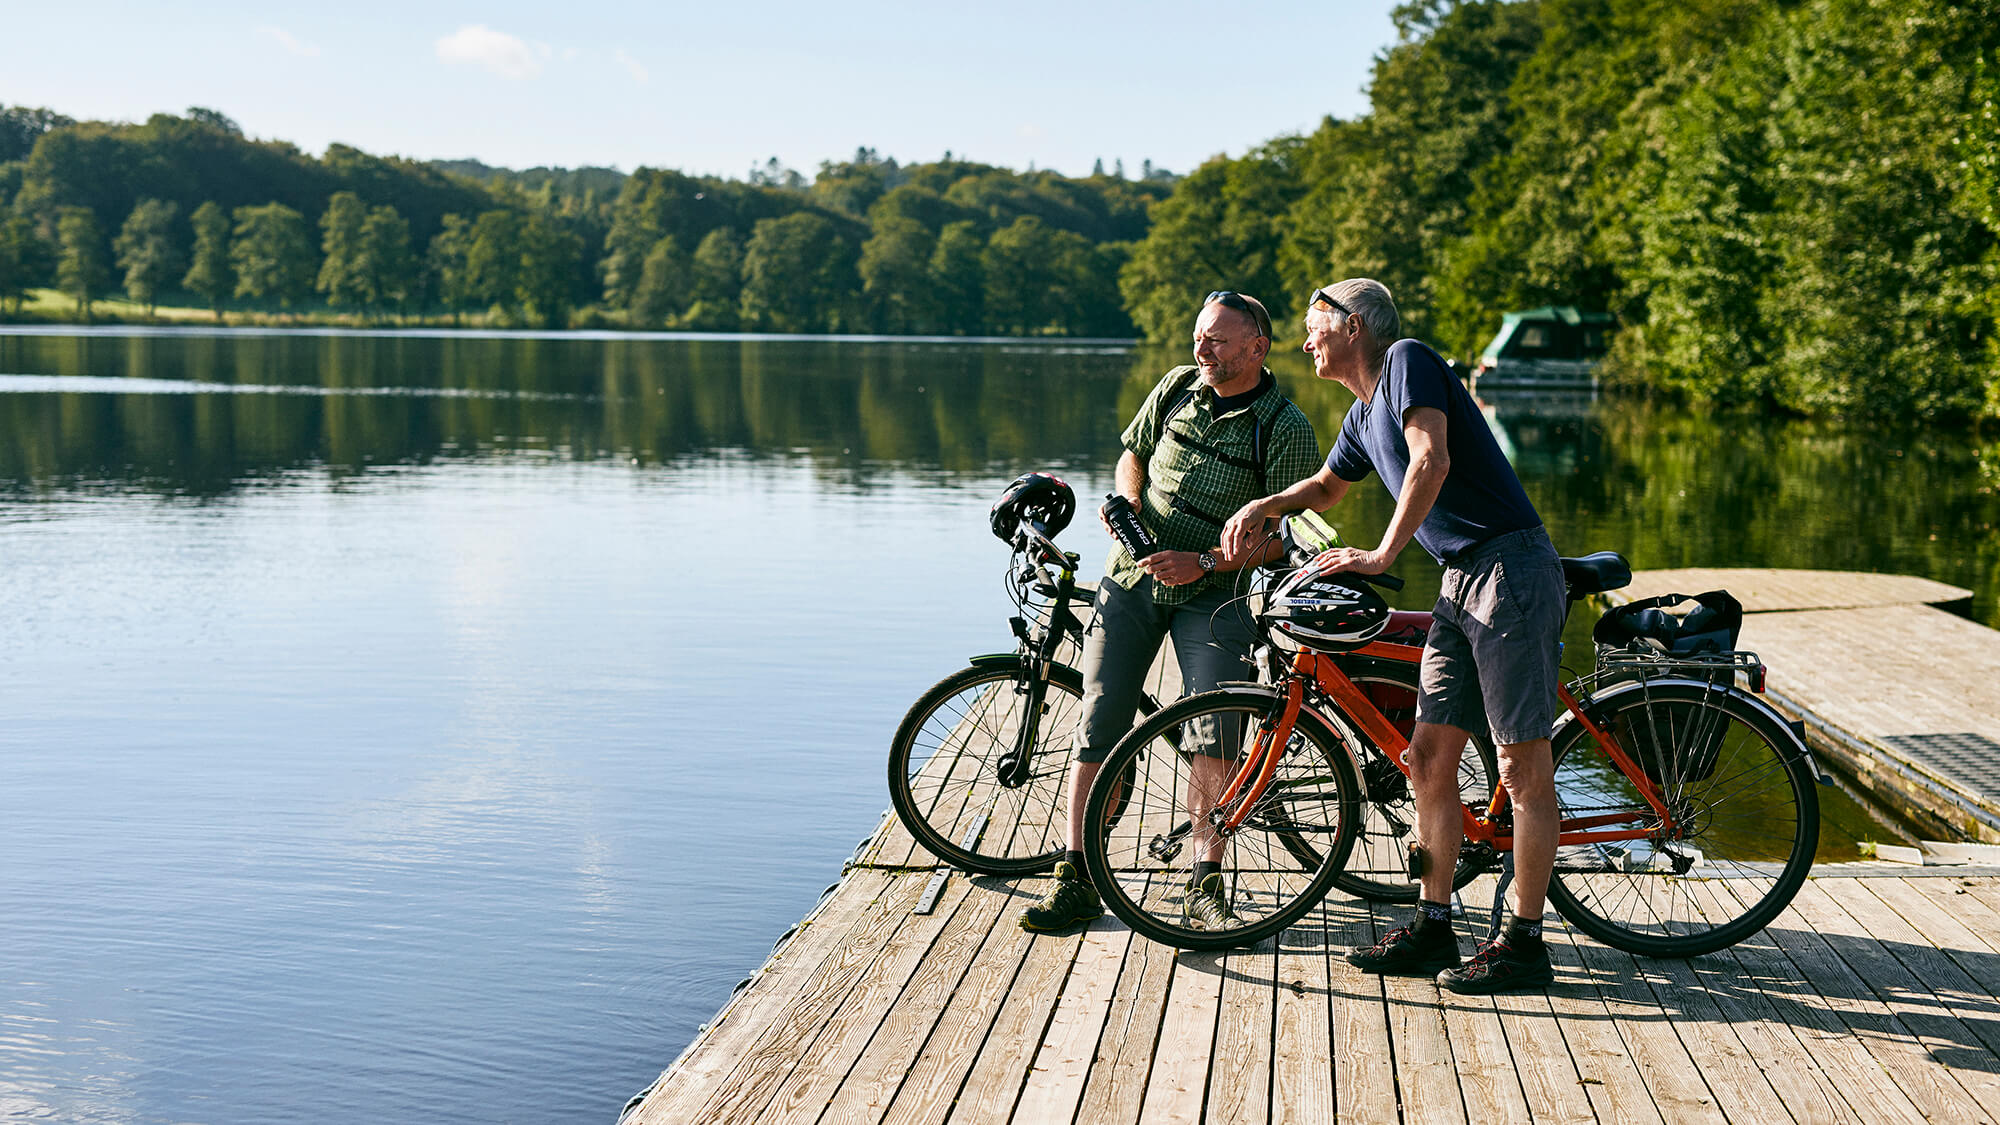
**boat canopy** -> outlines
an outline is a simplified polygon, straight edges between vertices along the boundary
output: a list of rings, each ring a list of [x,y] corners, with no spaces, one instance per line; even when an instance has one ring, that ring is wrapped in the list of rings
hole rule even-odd
[[[1482,361],[1492,362],[1501,359],[1593,359],[1605,353],[1616,320],[1608,313],[1581,311],[1571,306],[1544,306],[1537,308],[1506,313],[1499,331],[1481,354]]]

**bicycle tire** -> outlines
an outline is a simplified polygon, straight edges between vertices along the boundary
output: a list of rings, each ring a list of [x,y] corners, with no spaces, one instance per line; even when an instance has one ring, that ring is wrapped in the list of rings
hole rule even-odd
[[[887,765],[892,804],[901,822],[921,846],[945,862],[975,873],[1014,877],[1050,870],[1066,850],[1069,776],[1075,733],[1081,722],[1083,685],[1080,673],[1064,664],[1051,665],[1025,782],[1012,787],[1001,782],[1003,759],[1014,752],[1026,682],[1025,661],[1017,655],[983,660],[938,682],[914,702],[896,731]]]
[[[1763,929],[1786,908],[1808,875],[1820,835],[1817,785],[1803,746],[1779,716],[1739,690],[1688,680],[1656,680],[1626,683],[1590,701],[1587,712],[1636,756],[1620,729],[1653,741],[1660,755],[1645,760],[1679,826],[1670,840],[1652,816],[1655,834],[1641,841],[1559,846],[1548,895],[1552,904],[1576,929],[1614,948],[1653,957],[1686,958],[1725,948]],[[1563,818],[1647,809],[1631,776],[1619,769],[1583,723],[1571,722],[1554,739],[1558,801]]]
[[[1156,712],[1129,732],[1110,753],[1085,803],[1084,857],[1092,879],[1109,908],[1141,936],[1182,949],[1218,949],[1257,943],[1297,923],[1325,898],[1348,855],[1361,811],[1361,782],[1345,749],[1331,729],[1311,711],[1301,711],[1274,779],[1240,829],[1223,842],[1222,873],[1234,924],[1209,930],[1181,915],[1197,851],[1184,801],[1193,757],[1180,748],[1208,740],[1205,731],[1244,732],[1281,708],[1282,699],[1269,687],[1231,687],[1190,696]]]
[[[1356,752],[1368,796],[1351,855],[1334,886],[1367,901],[1410,905],[1418,900],[1421,888],[1408,877],[1408,844],[1414,840],[1415,802],[1409,779],[1371,739],[1359,737]],[[1419,671],[1417,665],[1405,662],[1373,659],[1345,666],[1345,672],[1407,739],[1413,728]],[[1474,733],[1460,761],[1460,800],[1477,805],[1489,801],[1498,777],[1497,752],[1485,733]],[[1461,852],[1451,885],[1455,891],[1464,887],[1490,868],[1488,861]],[[1358,732],[1358,723],[1345,724]]]

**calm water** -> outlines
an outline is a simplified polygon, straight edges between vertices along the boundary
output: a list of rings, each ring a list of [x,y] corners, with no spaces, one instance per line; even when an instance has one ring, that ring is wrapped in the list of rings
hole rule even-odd
[[[0,334],[0,851],[0,1114],[85,1122],[610,1121],[625,1098],[651,1080],[827,884],[885,806],[883,747],[907,701],[971,652],[1006,648],[1000,546],[983,527],[996,488],[1027,467],[1057,467],[1087,496],[1103,492],[1123,419],[1175,354],[1090,345],[163,333]],[[1622,548],[1636,563],[1847,567],[1912,572],[1975,588],[1974,616],[2000,625],[2000,451],[1965,438],[1681,416],[1626,403],[1501,404],[1501,428],[1563,549]],[[1347,400],[1289,363],[1280,373],[1328,436]],[[1343,523],[1366,540],[1387,520],[1387,497],[1365,488]],[[1436,571],[1411,554],[1407,605],[1427,604]],[[1067,537],[1096,567],[1103,543],[1080,529]]]

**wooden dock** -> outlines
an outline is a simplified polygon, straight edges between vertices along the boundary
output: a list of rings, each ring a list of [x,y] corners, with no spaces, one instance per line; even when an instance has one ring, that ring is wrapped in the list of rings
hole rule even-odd
[[[1406,919],[1407,908],[1379,908],[1338,895],[1273,943],[1217,954],[1181,953],[1136,937],[1109,915],[1078,936],[1032,936],[1015,919],[1045,883],[971,877],[939,868],[890,817],[861,847],[841,880],[621,1119],[629,1123],[1183,1123],[1590,1121],[2000,1122],[2000,866],[1823,865],[1772,927],[1733,948],[1684,962],[1637,959],[1573,932],[1552,914],[1548,937],[1558,980],[1546,993],[1460,998],[1424,980],[1383,979],[1351,969],[1340,954]],[[2000,635],[1932,607],[1969,596],[1924,580],[1775,571],[1642,572],[1626,596],[1729,587],[1750,609],[1742,641],[1770,664],[1773,700],[1806,720],[1816,748],[1879,796],[1960,835],[2000,840],[1989,772],[2000,767]],[[1496,881],[1487,876],[1463,892],[1462,945],[1484,929]],[[1155,692],[1173,694],[1171,658],[1156,670]]]
[[[1609,595],[1613,601],[1726,588],[1743,603],[1746,613],[1740,646],[1757,652],[1769,667],[1769,698],[1780,710],[1805,723],[1815,753],[1874,799],[1937,838],[2000,843],[2000,633],[1939,607],[1970,604],[1971,591],[1912,576],[1768,569],[1691,569],[1638,572],[1629,588]]]
[[[1014,920],[1042,885],[951,875],[933,913],[913,914],[932,872],[857,866],[653,1086],[626,1122],[1042,1123],[1688,1121],[1992,1122],[2000,1119],[2000,869],[1824,868],[1773,927],[1732,949],[1684,962],[1636,959],[1552,924],[1549,939],[1559,978],[1547,993],[1464,999],[1421,980],[1382,979],[1350,968],[1339,954],[1405,918],[1339,895],[1277,942],[1220,954],[1183,953],[1140,939],[1108,915],[1079,936],[1030,936]],[[1491,895],[1491,878],[1466,890],[1469,912],[1480,916]]]

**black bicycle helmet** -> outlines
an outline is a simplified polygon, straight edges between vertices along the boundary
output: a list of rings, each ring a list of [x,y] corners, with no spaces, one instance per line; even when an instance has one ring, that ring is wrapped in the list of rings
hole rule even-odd
[[[1043,534],[1052,538],[1068,526],[1076,507],[1074,491],[1062,480],[1048,473],[1032,472],[1018,478],[1007,487],[991,509],[991,526],[994,534],[1004,542],[1011,543],[1023,519],[1039,525]]]
[[[1273,626],[1305,648],[1326,652],[1346,651],[1364,646],[1385,631],[1391,611],[1382,597],[1369,584],[1345,578],[1338,573],[1320,574],[1304,573],[1278,587],[1263,615]]]

